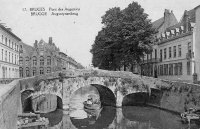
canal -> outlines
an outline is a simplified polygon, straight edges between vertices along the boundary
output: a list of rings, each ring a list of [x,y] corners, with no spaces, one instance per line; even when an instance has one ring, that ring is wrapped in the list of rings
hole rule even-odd
[[[180,119],[180,116],[176,114],[155,108],[146,106],[124,106],[121,108],[115,108],[110,106],[106,106],[96,112],[84,111],[83,106],[83,101],[87,100],[87,96],[93,94],[98,96],[98,93],[96,89],[91,87],[87,87],[89,88],[84,88],[77,90],[71,100],[70,109],[69,111],[58,109],[53,112],[45,114],[40,115],[49,119],[49,129],[196,129],[200,128],[200,124],[192,123],[189,128],[188,124],[183,124]]]
[[[151,107],[139,106],[128,106],[122,108],[104,107],[99,114],[97,113],[92,114],[88,113],[81,109],[72,111],[67,111],[57,110],[54,112],[43,115],[44,116],[48,118],[49,118],[50,123],[49,125],[49,129],[196,129],[200,128],[200,126],[194,123],[191,124],[190,127],[186,124],[182,124],[182,123],[179,116],[168,112]]]

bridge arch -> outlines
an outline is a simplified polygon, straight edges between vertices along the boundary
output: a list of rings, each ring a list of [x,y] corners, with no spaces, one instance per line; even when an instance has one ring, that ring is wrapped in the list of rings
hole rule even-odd
[[[57,109],[63,109],[63,105],[62,98],[59,98],[61,97],[55,94],[47,93],[49,94],[41,94],[37,96],[36,95],[34,99],[33,97],[32,99],[33,95],[28,96],[23,102],[24,103],[22,108],[23,110],[23,112],[34,112],[34,110],[43,110],[49,112],[53,111]],[[33,100],[36,99],[38,100]]]
[[[116,98],[114,94],[108,87],[98,84],[90,84],[79,88],[74,91],[70,97],[70,104],[69,104],[71,108],[75,107],[75,108],[77,107],[73,105],[77,105],[79,107],[81,106],[83,102],[87,100],[88,95],[94,95],[95,98],[100,100],[102,105],[105,106],[116,106]],[[78,97],[79,99],[77,102]],[[81,105],[80,104],[81,102]]]
[[[98,90],[100,96],[100,100],[103,106],[116,106],[116,98],[113,92],[112,93],[112,89],[111,91],[108,87],[98,84],[89,84],[94,87]]]
[[[145,105],[147,102],[149,98],[149,93],[147,92],[135,92],[137,93],[132,93],[125,96],[124,97],[122,101],[122,106],[132,106],[141,105]]]
[[[28,106],[31,105],[32,106],[30,102],[31,102],[30,99],[28,99],[31,94],[34,93],[34,90],[30,88],[31,89],[26,89],[21,91],[21,96],[22,110],[25,111],[30,109],[31,112],[32,109]]]

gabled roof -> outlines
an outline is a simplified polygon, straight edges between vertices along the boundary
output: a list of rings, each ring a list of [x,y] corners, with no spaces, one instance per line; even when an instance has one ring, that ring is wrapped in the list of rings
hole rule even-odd
[[[28,56],[31,56],[34,50],[34,48],[33,47],[22,42],[20,43],[23,47],[23,53],[28,54]]]
[[[18,37],[12,32],[8,29],[4,27],[4,26],[0,24],[0,28],[1,28],[8,33],[14,37],[18,40],[20,41],[22,40]]]
[[[183,22],[183,19],[186,12],[187,12],[187,13],[189,17],[190,22],[195,22],[195,9],[192,9],[188,11],[186,9],[180,21],[181,22]]]
[[[155,29],[158,29],[164,22],[164,17],[161,18],[157,20],[152,23],[152,27]]]

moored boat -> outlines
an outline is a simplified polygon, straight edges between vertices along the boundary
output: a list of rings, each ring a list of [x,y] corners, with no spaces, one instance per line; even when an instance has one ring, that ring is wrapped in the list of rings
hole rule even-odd
[[[41,118],[39,114],[31,113],[22,113],[24,114],[20,114],[18,115],[17,128],[20,129],[24,129],[33,127],[37,127],[41,128],[46,129],[48,128],[49,120],[46,118],[42,117]]]
[[[98,98],[94,95],[89,95],[87,101],[85,101],[83,102],[84,108],[85,109],[93,110],[97,110],[101,109],[102,106],[100,101],[99,98]]]
[[[181,118],[183,122],[188,122],[190,125],[191,120],[194,121],[200,121],[200,110],[197,110],[193,108],[190,108],[189,110],[183,113],[181,113]]]
[[[101,103],[99,102],[100,103],[96,103],[88,104],[88,101],[84,101],[83,103],[84,105],[84,109],[94,110],[98,110],[101,109]]]

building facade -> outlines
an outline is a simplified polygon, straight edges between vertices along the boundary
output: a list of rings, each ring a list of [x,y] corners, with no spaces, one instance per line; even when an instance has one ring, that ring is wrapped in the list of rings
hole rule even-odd
[[[77,65],[77,63],[70,60],[68,56],[65,53],[61,52],[60,51],[58,47],[57,48],[54,42],[53,44],[52,37],[50,37],[48,43],[41,39],[39,42],[36,39],[33,47],[23,43],[20,46],[20,53],[19,62],[20,66],[19,70],[20,74],[20,77],[27,77],[39,75],[63,70],[69,68],[79,68]]]
[[[21,41],[21,39],[14,34],[11,30],[12,29],[7,28],[0,24],[0,58],[0,78],[19,78],[19,45]]]
[[[72,58],[66,54],[62,52],[59,52],[59,56],[61,61],[61,66],[59,66],[63,69],[61,70],[72,69],[83,69],[84,67],[79,63],[78,63]]]
[[[153,23],[153,27],[158,30],[155,36],[155,42],[153,46],[153,50],[152,53],[147,54],[144,56],[142,64],[139,69],[136,69],[139,74],[161,78],[163,79],[176,80],[191,82],[196,82],[200,80],[200,24],[200,6],[198,6],[193,9],[188,11],[186,9],[180,21],[176,23],[175,19],[170,23],[165,23],[166,21],[161,22],[162,18],[158,20]],[[165,9],[164,18],[165,20],[166,15],[169,11]]]

